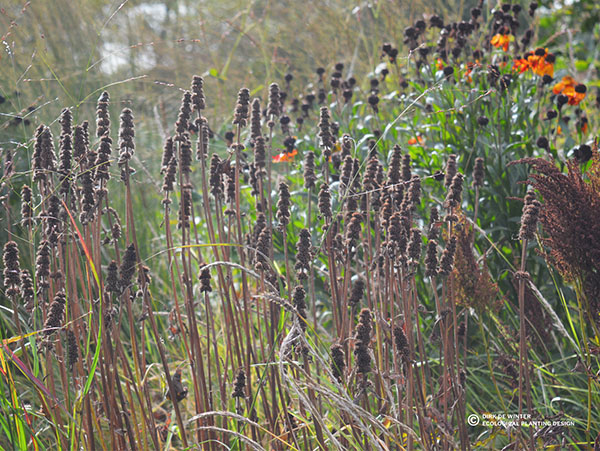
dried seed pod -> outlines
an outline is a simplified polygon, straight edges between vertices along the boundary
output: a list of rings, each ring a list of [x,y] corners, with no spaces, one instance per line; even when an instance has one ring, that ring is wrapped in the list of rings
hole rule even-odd
[[[136,270],[137,256],[135,247],[132,242],[127,248],[123,256],[120,268],[119,269],[119,287],[121,292],[131,285],[133,276]]]
[[[21,273],[19,261],[19,253],[17,245],[14,241],[10,241],[5,244],[3,252],[3,257],[4,271],[3,269],[4,285],[6,288],[6,295],[9,297],[13,297],[20,294],[21,277]]]
[[[243,369],[240,369],[236,375],[236,379],[234,385],[234,390],[231,397],[238,398],[245,398],[246,375]]]
[[[439,274],[443,276],[449,275],[452,271],[454,263],[454,257],[456,249],[457,241],[456,236],[452,236],[450,240],[447,244],[444,250],[440,261],[440,265]]]
[[[289,209],[291,205],[289,187],[285,182],[281,182],[279,186],[279,200],[277,204],[277,211],[276,216],[279,221],[279,225],[281,229],[286,227],[290,220],[290,211]]]
[[[304,187],[307,189],[314,188],[317,178],[315,172],[315,155],[313,151],[307,151],[304,164]]]
[[[306,331],[307,325],[306,320],[307,316],[306,311],[306,303],[305,299],[306,297],[306,293],[304,289],[300,284],[294,288],[292,295],[292,302],[296,310],[298,317],[298,323],[302,331]]]
[[[407,363],[410,362],[410,354],[408,341],[406,335],[404,331],[401,327],[398,326],[394,328],[394,335],[396,348],[402,357],[403,361]]]
[[[98,99],[96,115],[97,113],[97,119],[96,123],[97,127],[97,137],[100,138],[110,133],[110,118],[108,109],[109,103],[110,98],[108,92],[104,91]]]
[[[297,272],[297,276],[299,280],[307,280],[310,269],[310,265],[313,257],[312,254],[312,250],[311,235],[309,229],[302,229],[299,234],[299,238],[297,244],[297,249],[295,269]]]
[[[235,110],[233,124],[242,127],[246,126],[249,114],[249,109],[250,93],[247,88],[241,88],[238,94],[238,99],[237,104]]]
[[[21,192],[21,212],[22,222],[24,226],[31,227],[33,224],[33,217],[32,196],[32,192],[31,188],[27,185],[23,185]]]
[[[535,233],[540,212],[541,203],[534,199],[529,202],[526,202],[523,209],[523,213],[521,219],[521,226],[519,234],[519,238],[522,240],[529,240],[533,239]]]
[[[321,186],[318,197],[318,206],[320,214],[325,220],[326,224],[330,221],[333,215],[331,207],[331,195],[329,189],[328,183],[323,183]]]
[[[446,188],[449,188],[453,180],[453,179],[457,172],[457,155],[451,154],[448,158],[446,165],[445,172],[445,184]]]
[[[437,275],[438,271],[437,248],[437,244],[436,240],[430,239],[427,245],[427,250],[425,260],[426,269],[425,274],[428,277],[434,277]]]
[[[484,158],[478,157],[475,161],[473,172],[473,187],[482,187],[484,182],[485,173],[484,164]]]
[[[192,95],[191,100],[193,107],[193,111],[197,111],[199,115],[201,110],[205,109],[205,96],[203,88],[204,81],[202,77],[198,75],[194,75],[192,79],[191,89]]]
[[[205,266],[207,265],[202,265],[200,269],[200,274],[199,279],[201,283],[200,292],[212,292],[211,282],[211,278],[210,269]]]
[[[343,347],[339,344],[335,344],[330,347],[331,355],[331,369],[333,376],[338,382],[342,382],[344,377],[345,367],[345,355]]]
[[[365,285],[364,280],[358,279],[353,283],[350,297],[348,301],[349,306],[353,309],[357,307],[360,303],[364,295]]]
[[[463,180],[464,176],[460,173],[456,173],[448,190],[448,193],[444,205],[445,209],[451,209],[459,207],[461,201],[461,197],[463,185]]]
[[[61,291],[56,294],[49,308],[49,312],[46,321],[44,325],[44,331],[43,333],[46,338],[52,335],[56,332],[56,329],[61,327],[64,319],[64,314],[66,299],[64,292]]]

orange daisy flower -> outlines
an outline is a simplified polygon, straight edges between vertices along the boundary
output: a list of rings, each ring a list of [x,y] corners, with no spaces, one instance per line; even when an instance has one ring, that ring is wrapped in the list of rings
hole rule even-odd
[[[529,62],[527,59],[521,58],[523,59],[518,59],[514,61],[513,66],[513,70],[518,71],[520,75],[521,74],[527,71],[531,67]]]
[[[298,153],[297,149],[293,149],[293,151],[289,153],[284,152],[274,156],[272,156],[274,162],[278,163],[281,162],[285,162],[292,161],[297,154]]]
[[[558,84],[554,86],[553,91],[554,94],[559,94],[561,93],[565,95],[569,98],[568,105],[577,105],[586,97],[586,93],[587,89],[585,85],[577,83],[571,76],[565,76]]]
[[[497,34],[492,37],[491,41],[490,41],[492,45],[498,48],[502,48],[504,52],[508,51],[509,44],[511,40],[512,36],[513,35],[507,34]]]
[[[411,137],[413,138],[409,139],[408,144],[409,145],[423,144],[424,143],[424,139],[420,136],[419,135],[415,137]]]
[[[558,94],[563,92],[566,89],[571,89],[572,87],[573,91],[576,84],[575,80],[570,76],[564,76],[561,81],[554,86],[552,90],[554,94]],[[565,93],[565,95],[569,95],[567,94]]]

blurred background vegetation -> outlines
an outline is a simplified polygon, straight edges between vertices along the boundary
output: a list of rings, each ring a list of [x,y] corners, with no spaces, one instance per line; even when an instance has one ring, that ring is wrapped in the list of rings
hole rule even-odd
[[[36,124],[55,122],[63,106],[73,107],[75,116],[89,117],[101,91],[109,86],[115,112],[127,105],[134,106],[142,145],[150,150],[161,142],[155,136],[167,134],[167,118],[174,117],[181,93],[194,74],[204,75],[211,114],[209,120],[215,130],[231,113],[234,105],[221,99],[233,99],[240,86],[247,86],[254,95],[266,97],[266,86],[273,81],[282,82],[286,72],[294,76],[293,85],[305,87],[316,80],[315,69],[321,66],[328,67],[339,61],[346,64],[348,75],[360,80],[377,65],[382,42],[391,42],[399,46],[400,56],[408,54],[402,47],[402,32],[406,25],[431,14],[467,18],[476,1],[419,0],[414,2],[329,0],[304,2],[257,0],[194,1],[188,0],[149,1],[65,0],[28,2],[10,0],[0,11],[1,54],[0,59],[0,147],[17,147],[31,137]],[[541,43],[564,44],[577,71],[585,73],[584,79],[592,79],[597,68],[600,7],[594,0],[567,1],[542,2],[538,32]],[[483,7],[490,9],[497,5],[489,2]]]

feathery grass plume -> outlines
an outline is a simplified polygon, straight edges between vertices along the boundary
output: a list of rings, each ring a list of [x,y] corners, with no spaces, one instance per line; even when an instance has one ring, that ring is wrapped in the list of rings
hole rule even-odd
[[[340,344],[335,344],[330,347],[331,355],[331,371],[334,378],[339,382],[343,382],[345,370],[345,361],[346,361],[344,349]]]
[[[50,245],[47,240],[42,240],[38,247],[36,258],[36,268],[35,273],[37,281],[37,286],[43,288],[47,288],[49,285],[47,280],[50,275]]]
[[[130,174],[123,173],[124,167],[132,158],[135,148],[134,138],[135,134],[132,110],[128,108],[124,108],[121,113],[120,118],[119,141],[118,140],[119,152],[118,166],[122,168],[122,179],[126,180]]]
[[[211,193],[215,199],[221,198],[224,190],[222,168],[222,162],[219,156],[215,152],[211,158],[210,170],[209,179],[210,189]]]
[[[493,283],[484,259],[480,268],[473,250],[473,230],[472,226],[468,224],[464,215],[460,215],[459,223],[463,226],[454,230],[457,238],[457,244],[454,256],[454,265],[452,273],[452,277],[454,281],[454,294],[457,304],[474,309],[479,315],[488,310],[497,311],[502,305],[499,297],[499,293],[497,285]]]
[[[277,211],[276,216],[279,221],[279,225],[280,229],[284,229],[290,221],[290,211],[289,209],[291,205],[289,187],[285,182],[281,182],[279,186],[279,200],[277,204]]]
[[[460,173],[456,173],[452,180],[452,182],[449,187],[444,206],[447,209],[454,209],[460,206],[461,201],[461,197],[463,186],[463,182],[464,176]]]
[[[162,187],[162,191],[166,193],[174,191],[174,184],[176,180],[177,166],[177,160],[175,155],[172,155],[164,173],[163,183]]]
[[[541,203],[535,199],[524,204],[523,211],[521,219],[521,225],[519,233],[519,239],[524,240],[532,240],[534,237],[540,213]]]
[[[212,292],[211,281],[211,277],[210,268],[206,267],[206,265],[205,264],[200,266],[200,272],[199,279],[201,284],[200,288],[200,292]]]
[[[449,275],[452,271],[454,264],[454,256],[456,251],[457,239],[455,235],[453,235],[448,242],[443,252],[441,257],[440,264],[439,275],[444,276]]]
[[[394,328],[394,340],[397,350],[401,356],[403,361],[408,364],[411,361],[408,341],[406,335],[404,331],[399,325]]]
[[[457,156],[454,154],[450,154],[446,163],[445,173],[444,184],[447,189],[450,187],[453,180],[457,172]]]
[[[278,83],[272,83],[269,87],[269,91],[267,109],[268,127],[273,128],[275,124],[273,118],[278,116],[282,113],[281,108],[281,102],[280,89]]]
[[[365,285],[364,281],[358,278],[352,285],[350,297],[348,300],[348,305],[353,309],[357,307],[360,303],[364,295]]]
[[[75,335],[73,331],[69,329],[66,334],[67,348],[67,359],[69,367],[72,369],[79,359],[79,346]]]
[[[331,119],[330,113],[327,107],[324,106],[320,108],[320,119],[318,124],[319,130],[318,135],[320,139],[320,145],[323,151],[323,153],[325,164],[329,161],[334,142],[333,137],[331,132],[330,117]]]
[[[251,113],[250,117],[251,127],[251,138],[256,144],[256,139],[262,136],[261,123],[261,118],[262,114],[260,102],[260,98],[256,98],[252,101],[251,108]]]
[[[64,315],[66,299],[64,292],[60,290],[55,296],[49,308],[49,312],[45,322],[44,327],[43,335],[47,338],[54,334],[57,329],[61,327],[64,319]]]
[[[61,125],[61,134],[59,140],[59,158],[60,162],[58,172],[60,176],[60,186],[59,190],[61,194],[68,195],[71,191],[71,178],[73,146],[72,137],[72,114],[69,108],[63,108],[59,121]]]
[[[190,228],[190,220],[192,208],[192,188],[190,184],[185,184],[181,190],[181,195],[179,207],[179,219],[178,228]]]
[[[431,239],[428,241],[425,262],[426,267],[425,274],[429,278],[435,277],[438,273],[437,247],[437,243],[436,240]]]
[[[234,385],[234,390],[232,394],[232,398],[245,398],[246,376],[244,370],[240,369],[236,375],[236,379]]]
[[[238,100],[235,109],[233,123],[234,125],[238,125],[241,127],[246,127],[249,115],[249,108],[250,94],[248,88],[240,88],[238,95]]]
[[[6,293],[7,297],[12,297],[20,295],[21,273],[19,261],[19,253],[17,245],[14,241],[9,241],[4,245],[3,256],[4,272],[3,270],[4,285],[6,288]]]
[[[110,134],[110,118],[108,109],[109,105],[109,100],[110,98],[108,92],[104,91],[100,96],[97,103],[97,107],[96,114],[97,118],[96,122],[97,130],[96,134],[99,139],[106,135]]]
[[[355,336],[354,353],[356,360],[357,372],[365,375],[371,371],[371,357],[369,351],[369,347],[371,339],[372,321],[372,316],[370,310],[365,308],[360,312],[359,321],[355,330]]]
[[[297,250],[295,268],[299,280],[304,280],[308,279],[308,273],[309,275],[311,261],[313,257],[312,253],[311,232],[307,229],[302,229],[299,234],[299,238],[297,244]]]
[[[296,310],[297,315],[298,315],[297,319],[299,327],[305,332],[307,327],[306,318],[307,318],[306,311],[306,303],[305,299],[306,297],[306,293],[304,289],[301,285],[297,285],[294,289],[292,295],[292,303]]]
[[[120,292],[122,292],[131,285],[133,276],[135,272],[137,259],[135,246],[132,242],[127,248],[123,256],[120,268],[119,269],[119,283]]]
[[[33,217],[32,196],[32,192],[31,188],[27,185],[23,185],[21,191],[21,210],[22,224],[29,227],[33,225]]]
[[[546,237],[543,242],[548,249],[550,259],[568,281],[580,277],[585,288],[587,284],[589,294],[595,291],[593,282],[598,279],[598,261],[600,261],[600,224],[597,219],[600,215],[600,159],[596,151],[587,173],[590,182],[586,182],[577,163],[573,161],[567,162],[567,173],[563,173],[553,162],[534,158],[526,158],[514,162],[529,164],[537,172],[530,174],[528,182],[533,189],[537,190],[543,200],[542,208],[538,207],[540,220]],[[588,300],[599,305],[598,298]],[[528,200],[529,206],[534,205],[534,201]]]
[[[473,187],[482,187],[484,182],[485,172],[484,164],[484,160],[481,156],[475,159],[473,174]]]
[[[177,135],[182,135],[190,130],[190,124],[192,108],[191,103],[192,95],[189,91],[185,91],[183,95],[177,120],[175,125]]]
[[[162,158],[160,174],[164,174],[166,172],[169,165],[174,154],[173,138],[168,136],[165,140],[163,147],[163,151]]]
[[[318,206],[321,218],[324,218],[326,223],[330,221],[333,215],[332,211],[331,202],[331,195],[329,189],[328,183],[323,183],[321,186],[318,197]]]
[[[205,96],[203,88],[204,81],[202,77],[198,75],[194,75],[192,79],[191,90],[192,93],[191,102],[193,106],[193,110],[199,114],[205,109]]]
[[[33,282],[31,274],[27,269],[22,269],[20,276],[20,286],[22,299],[23,299],[26,311],[31,314],[33,310],[34,306],[34,302],[35,294]]]

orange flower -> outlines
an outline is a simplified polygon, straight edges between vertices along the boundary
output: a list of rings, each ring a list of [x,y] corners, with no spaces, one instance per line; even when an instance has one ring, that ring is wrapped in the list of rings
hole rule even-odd
[[[513,70],[518,71],[520,75],[521,74],[525,72],[531,67],[528,60],[526,59],[518,59],[514,61],[513,66]]]
[[[526,58],[529,63],[532,70],[535,74],[541,77],[545,75],[553,76],[554,72],[554,63],[553,65],[555,59],[554,55],[549,53],[548,49],[538,48],[533,53],[529,53]]]
[[[512,35],[508,34],[497,34],[492,37],[491,42],[492,45],[498,48],[502,48],[504,52],[508,51],[509,43],[511,40]]]
[[[561,135],[562,133],[562,129],[560,125],[558,126],[557,127],[557,131],[556,129],[557,135]]]
[[[297,149],[293,149],[293,151],[289,153],[281,153],[272,157],[274,162],[278,163],[281,162],[285,162],[292,161],[295,156],[296,156],[298,152]]]
[[[415,137],[413,137],[408,141],[408,145],[422,144],[424,143],[424,139],[420,136],[419,135]]]
[[[443,60],[440,58],[437,59],[436,68],[438,70],[442,70],[444,66]]]
[[[553,87],[553,93],[556,94],[562,93],[565,89],[570,88],[574,89],[576,83],[572,76],[564,76],[560,82]],[[565,95],[569,95],[567,94],[565,93]]]
[[[586,97],[586,93],[587,87],[583,84],[579,84],[570,76],[565,76],[558,84],[554,86],[553,91],[554,94],[559,94],[561,93],[565,95],[569,98],[568,103],[570,105],[577,105]]]

